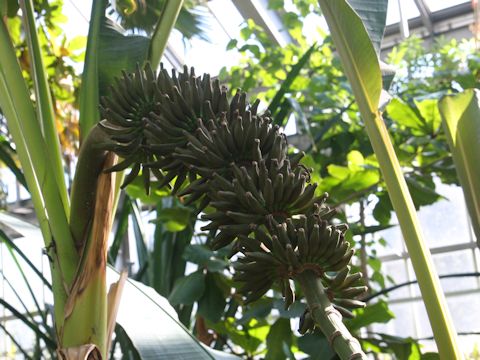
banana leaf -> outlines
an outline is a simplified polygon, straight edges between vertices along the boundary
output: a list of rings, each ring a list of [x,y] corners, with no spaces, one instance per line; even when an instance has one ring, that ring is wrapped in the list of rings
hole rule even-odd
[[[442,118],[443,125],[458,175],[464,194],[478,246],[480,247],[480,91],[476,89],[469,89],[460,94],[444,97],[439,103],[439,108]]]
[[[203,345],[179,322],[175,311],[165,298],[156,293],[154,289],[133,280],[127,280],[123,292],[117,319],[117,323],[122,326],[142,360],[165,359],[173,360],[180,359],[195,359],[234,360],[239,358],[233,355],[211,349]],[[16,242],[24,240],[33,246],[42,247],[43,242],[40,230],[36,227],[4,213],[0,213],[0,224],[4,225],[23,236],[16,239]],[[112,268],[108,268],[107,275],[109,285],[118,280],[118,273]],[[44,337],[48,340],[48,334]]]

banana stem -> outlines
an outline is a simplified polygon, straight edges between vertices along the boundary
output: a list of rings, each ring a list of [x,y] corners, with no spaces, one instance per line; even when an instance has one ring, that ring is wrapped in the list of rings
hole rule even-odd
[[[90,131],[81,148],[76,169],[76,172],[72,186],[71,197],[71,206],[70,227],[75,243],[75,247],[79,253],[88,237],[88,229],[91,224],[94,211],[96,190],[98,179],[104,168],[104,164],[108,152],[100,149],[98,145],[109,141],[104,133],[97,124]]]
[[[353,337],[345,326],[342,321],[342,316],[333,306],[330,301],[320,280],[313,271],[307,270],[297,275],[296,279],[300,285],[309,307],[311,315],[316,324],[321,330],[326,337],[333,349],[342,360],[367,359],[357,339]]]

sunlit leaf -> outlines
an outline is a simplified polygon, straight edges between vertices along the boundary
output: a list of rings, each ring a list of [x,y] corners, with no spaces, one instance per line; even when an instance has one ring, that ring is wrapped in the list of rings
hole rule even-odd
[[[282,359],[286,357],[283,347],[286,343],[288,347],[292,345],[292,332],[289,319],[280,318],[272,325],[268,334],[267,339],[267,353],[265,357],[266,360],[271,360]]]
[[[479,90],[468,90],[460,94],[446,97],[440,101],[439,109],[442,115],[443,125],[453,157],[457,173],[460,180],[466,201],[472,224],[477,240],[477,242],[480,246],[480,137],[480,94]]]
[[[173,232],[178,232],[183,230],[189,225],[191,216],[191,209],[184,207],[175,207],[163,209],[159,212],[156,219],[151,222],[156,223],[162,223],[166,230]]]

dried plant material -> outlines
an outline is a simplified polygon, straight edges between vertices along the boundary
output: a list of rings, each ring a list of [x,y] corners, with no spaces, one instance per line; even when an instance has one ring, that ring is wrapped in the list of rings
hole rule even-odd
[[[128,272],[125,270],[121,272],[119,280],[111,285],[108,293],[107,306],[107,352],[109,352],[111,346],[112,336],[115,328],[117,315],[120,304],[122,294],[125,283],[128,277]]]
[[[93,344],[87,344],[81,346],[68,348],[64,349],[58,349],[57,351],[58,357],[62,360],[102,360],[101,354],[98,348]]]

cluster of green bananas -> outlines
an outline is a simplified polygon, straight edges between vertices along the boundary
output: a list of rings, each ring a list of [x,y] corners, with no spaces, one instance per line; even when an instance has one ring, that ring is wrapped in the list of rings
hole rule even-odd
[[[104,148],[115,152],[125,160],[110,170],[115,171],[123,170],[132,165],[132,170],[125,180],[124,186],[133,180],[141,170],[144,174],[147,190],[149,186],[150,170],[160,181],[159,186],[167,185],[175,178],[174,192],[178,191],[188,177],[191,183],[199,184],[194,182],[199,177],[210,177],[215,172],[229,177],[231,163],[248,163],[259,156],[267,158],[285,153],[287,145],[283,135],[279,135],[278,126],[271,126],[270,117],[257,115],[258,101],[251,106],[246,102],[246,94],[238,92],[229,104],[226,88],[220,86],[218,80],[212,81],[207,73],[203,78],[196,77],[193,69],[189,70],[185,66],[183,73],[172,72],[171,77],[162,66],[158,75],[147,65],[143,71],[138,67],[133,74],[123,73],[123,77],[116,80],[115,86],[111,86],[111,95],[102,99],[100,108],[103,119],[100,125],[114,143],[105,144]],[[193,186],[188,189],[192,195],[191,203],[204,194],[204,188],[197,189]]]
[[[301,156],[295,156],[292,160],[285,158],[280,162],[276,159],[260,159],[251,162],[250,166],[238,166],[234,163],[231,164],[232,174],[231,179],[218,175],[214,176],[208,195],[211,200],[211,205],[216,211],[203,215],[202,218],[211,222],[202,230],[215,230],[216,234],[213,243],[213,248],[220,248],[229,244],[240,234],[246,235],[260,225],[265,225],[271,228],[274,223],[286,221],[292,216],[303,214],[314,209],[314,205],[323,202],[324,197],[314,197],[317,184],[307,184],[311,174],[304,167],[296,165]]]
[[[334,296],[332,300],[342,307],[346,298],[351,299],[359,294],[350,288],[348,272],[342,283],[338,284],[354,252],[343,236],[347,226],[328,223],[335,212],[325,206],[326,195],[315,196],[316,184],[310,182],[310,171],[301,164],[302,153],[289,154],[287,140],[267,114],[257,115],[258,100],[251,107],[247,102],[246,94],[239,91],[229,103],[226,89],[207,75],[196,77],[193,71],[185,67],[183,73],[172,72],[171,77],[162,67],[158,75],[148,66],[143,70],[138,69],[132,74],[125,74],[112,89],[112,95],[102,100],[102,114],[104,118],[100,124],[111,140],[104,148],[115,152],[125,160],[110,170],[119,170],[132,166],[132,171],[127,177],[126,184],[142,170],[146,187],[150,186],[150,171],[158,178],[162,187],[176,179],[172,189],[188,204],[198,200],[200,210],[207,208],[202,218],[210,222],[202,229],[210,230],[214,237],[213,248],[220,248],[234,243],[233,250],[243,254],[234,265],[236,271],[235,280],[245,283],[240,290],[247,302],[257,299],[270,289],[274,282],[279,281],[288,307],[294,300],[295,295],[289,279],[306,270],[314,270]]]
[[[266,225],[270,230],[265,232],[260,226],[254,231],[252,236],[239,235],[239,250],[243,255],[234,266],[235,270],[234,280],[246,283],[240,290],[246,297],[246,302],[254,301],[264,295],[272,286],[276,280],[280,281],[287,309],[296,298],[293,289],[289,284],[288,279],[294,279],[296,275],[306,270],[314,271],[321,279],[332,302],[342,313],[352,315],[347,308],[363,307],[364,303],[353,298],[364,293],[367,289],[363,286],[355,286],[361,277],[360,273],[351,274],[348,265],[354,253],[344,235],[347,227],[343,225],[329,225],[328,220],[332,213],[328,207],[318,207],[308,216],[303,215],[293,218],[289,218],[283,223],[277,223]]]

